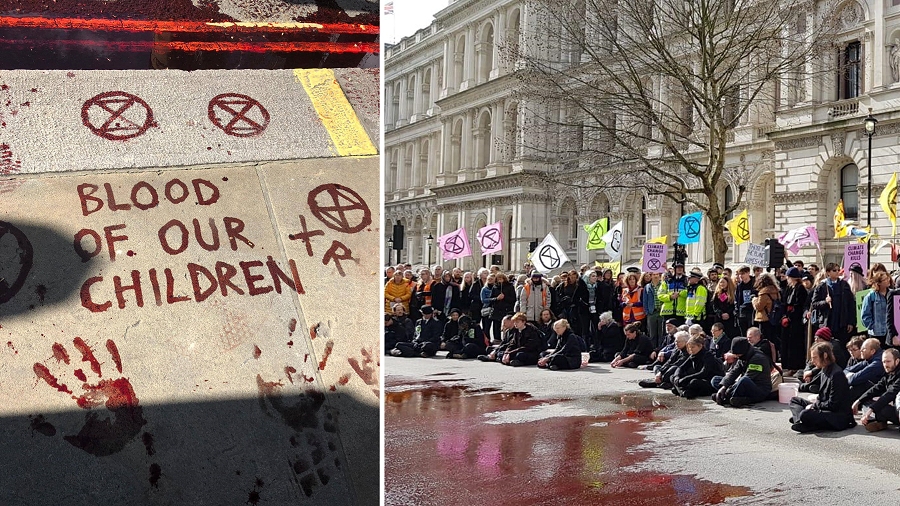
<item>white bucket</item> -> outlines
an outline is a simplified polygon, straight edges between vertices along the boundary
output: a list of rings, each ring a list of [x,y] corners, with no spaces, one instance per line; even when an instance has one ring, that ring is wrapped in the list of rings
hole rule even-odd
[[[587,352],[582,352],[581,355],[581,367],[587,367],[589,362],[590,356],[591,355]]]
[[[783,383],[779,384],[778,388],[779,398],[779,402],[783,404],[788,404],[793,397],[797,396],[798,392],[799,384],[791,382],[789,383]]]

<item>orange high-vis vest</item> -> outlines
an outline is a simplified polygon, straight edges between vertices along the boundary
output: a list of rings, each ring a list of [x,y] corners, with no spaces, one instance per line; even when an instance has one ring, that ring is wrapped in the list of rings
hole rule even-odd
[[[636,287],[633,291],[629,292],[627,288],[623,288],[623,297],[625,297],[627,302],[634,304],[631,307],[623,306],[623,322],[628,323],[645,320],[644,307],[634,305],[641,303],[641,295],[642,291],[640,287]]]

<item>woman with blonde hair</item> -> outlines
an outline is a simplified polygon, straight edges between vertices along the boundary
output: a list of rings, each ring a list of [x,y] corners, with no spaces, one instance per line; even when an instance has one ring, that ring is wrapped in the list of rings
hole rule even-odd
[[[553,330],[557,337],[555,349],[547,356],[540,358],[537,365],[542,368],[546,367],[553,370],[575,369],[580,368],[581,362],[581,345],[579,336],[575,335],[566,319],[560,319],[553,323]]]

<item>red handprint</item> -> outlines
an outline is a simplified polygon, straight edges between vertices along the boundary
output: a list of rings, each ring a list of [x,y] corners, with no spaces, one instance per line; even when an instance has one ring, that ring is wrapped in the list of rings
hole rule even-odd
[[[41,363],[35,363],[33,369],[37,377],[59,391],[70,395],[79,407],[89,410],[85,418],[85,424],[77,434],[63,437],[72,445],[96,456],[109,455],[120,451],[137,436],[146,421],[143,417],[141,407],[128,378],[122,377],[115,379],[100,379],[94,384],[87,383],[87,376],[82,369],[75,369],[72,374],[82,382],[81,389],[85,392],[77,397],[69,387],[52,374],[47,366]],[[93,351],[82,338],[76,337],[73,341],[74,348],[82,354],[81,362],[89,362],[91,371],[99,378],[103,376],[100,362],[95,357]],[[117,348],[113,340],[106,340],[106,348],[114,362],[119,373],[122,373],[122,362]],[[60,362],[70,365],[69,354],[63,345],[56,343],[52,346],[53,358]],[[101,419],[99,413],[92,409],[103,404],[112,415]]]

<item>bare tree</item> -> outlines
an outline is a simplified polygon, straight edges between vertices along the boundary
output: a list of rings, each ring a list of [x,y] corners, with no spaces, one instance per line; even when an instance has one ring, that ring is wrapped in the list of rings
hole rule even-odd
[[[517,50],[520,103],[524,117],[523,130],[534,142],[527,146],[525,155],[543,162],[547,168],[543,177],[560,184],[639,188],[701,209],[710,221],[715,261],[723,261],[727,250],[723,224],[740,205],[746,189],[746,175],[739,174],[741,164],[726,164],[726,158],[736,159],[739,153],[731,144],[735,128],[744,123],[774,124],[776,102],[782,95],[802,93],[803,81],[827,70],[821,57],[831,45],[829,36],[833,31],[833,10],[829,1],[731,0],[531,0],[528,22],[541,29],[528,29]],[[737,198],[726,206],[719,195],[726,183],[734,184]],[[803,96],[791,96],[790,101],[803,101]]]

